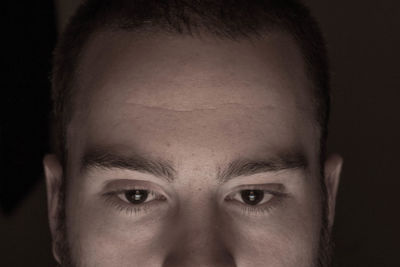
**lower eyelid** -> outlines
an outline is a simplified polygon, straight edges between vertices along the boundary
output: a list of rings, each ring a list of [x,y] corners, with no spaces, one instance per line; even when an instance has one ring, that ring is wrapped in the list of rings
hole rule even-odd
[[[128,215],[136,214],[140,212],[145,212],[147,211],[149,207],[148,207],[147,203],[145,203],[137,205],[129,204],[123,200],[119,199],[117,195],[107,195],[105,199],[106,204],[110,206],[120,212],[124,212]]]

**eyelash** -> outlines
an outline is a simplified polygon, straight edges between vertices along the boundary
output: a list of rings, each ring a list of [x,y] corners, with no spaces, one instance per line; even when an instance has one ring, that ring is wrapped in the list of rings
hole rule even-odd
[[[255,205],[253,208],[253,206],[247,205],[241,203],[238,205],[241,205],[241,211],[245,214],[251,215],[256,214],[254,215],[261,214],[262,214],[270,212],[280,204],[283,200],[283,198],[274,195],[268,202],[259,206]]]
[[[137,187],[138,188],[133,188],[108,192],[103,195],[105,198],[106,203],[111,205],[119,211],[124,212],[128,215],[137,214],[141,212],[145,212],[146,213],[150,207],[148,206],[156,204],[152,203],[154,200],[140,204],[135,205],[133,204],[129,204],[125,202],[118,197],[118,195],[123,194],[129,191],[136,190],[147,190],[149,195],[155,195],[155,200],[165,200],[165,198],[160,194],[154,191],[145,188]]]
[[[106,203],[111,205],[119,211],[124,212],[128,215],[136,214],[136,215],[142,212],[147,213],[151,206],[158,205],[152,202],[160,203],[160,199],[161,201],[165,200],[165,197],[155,191],[140,187],[136,187],[127,189],[114,191],[103,194],[105,198]],[[243,190],[258,190],[262,191],[266,194],[271,194],[272,198],[264,204],[251,206],[229,198],[225,198],[225,201],[232,202],[230,205],[234,205],[240,208],[241,212],[246,215],[253,215],[262,214],[270,212],[280,204],[288,195],[285,193],[272,191],[261,188],[256,186],[250,187],[242,187],[234,192],[233,194],[239,193]],[[145,202],[141,204],[133,205],[135,204],[129,204],[120,199],[118,195],[125,193],[132,190],[147,190],[149,195],[154,195],[156,201]]]
[[[238,206],[243,214],[248,215],[253,215],[264,214],[270,212],[275,208],[279,206],[283,201],[284,199],[288,197],[288,194],[281,192],[269,190],[266,190],[262,187],[256,186],[252,186],[248,187],[244,186],[237,190],[234,194],[240,193],[243,190],[259,190],[264,192],[264,194],[268,194],[272,195],[272,198],[265,203],[260,205],[255,205],[253,206],[244,204],[229,197],[224,200],[232,203],[229,204],[233,205]]]

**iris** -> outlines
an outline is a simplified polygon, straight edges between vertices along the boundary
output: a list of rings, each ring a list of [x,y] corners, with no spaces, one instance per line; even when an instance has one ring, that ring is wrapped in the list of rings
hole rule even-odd
[[[241,193],[241,197],[243,201],[247,204],[251,205],[255,205],[262,201],[264,197],[264,192],[261,190],[242,190]]]
[[[127,200],[133,204],[140,204],[146,201],[148,197],[148,191],[146,190],[131,190],[124,193]]]

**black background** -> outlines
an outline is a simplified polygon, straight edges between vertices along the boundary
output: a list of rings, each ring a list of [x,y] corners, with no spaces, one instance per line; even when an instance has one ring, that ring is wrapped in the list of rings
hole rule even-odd
[[[336,219],[333,236],[336,244],[335,257],[335,266],[350,267],[399,267],[400,263],[398,252],[400,236],[400,178],[399,171],[400,128],[399,124],[400,86],[399,56],[400,40],[400,1],[394,0],[356,0],[338,1],[306,0],[319,21],[327,39],[332,67],[333,105],[330,128],[329,151],[342,153],[345,161],[338,197]],[[53,1],[25,1],[5,1],[2,41],[3,45],[2,60],[5,64],[1,79],[0,170],[0,266],[55,266],[51,256],[50,239],[47,221],[46,200],[41,160],[48,147],[47,123],[49,104],[51,51],[54,46],[57,34]]]

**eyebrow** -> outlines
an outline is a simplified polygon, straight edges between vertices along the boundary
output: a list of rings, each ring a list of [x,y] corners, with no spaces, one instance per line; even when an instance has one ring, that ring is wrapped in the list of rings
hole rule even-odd
[[[298,152],[294,153],[287,153],[278,155],[268,159],[255,160],[249,159],[237,159],[229,163],[227,167],[218,169],[218,174],[217,179],[220,183],[224,183],[236,177],[243,176],[248,176],[260,173],[275,172],[285,170],[306,169],[308,165],[307,159],[303,153]]]
[[[170,182],[174,181],[177,173],[172,164],[164,160],[147,158],[142,156],[137,153],[132,153],[128,155],[119,153],[108,149],[100,149],[99,148],[89,150],[85,152],[81,162],[81,172],[85,172],[92,168],[109,169],[125,169],[150,174]],[[260,173],[275,172],[285,170],[302,169],[306,169],[308,165],[306,157],[301,153],[285,153],[266,159],[257,160],[251,159],[239,158],[231,161],[225,168],[217,167],[217,182],[224,183],[236,177],[243,176],[248,176]]]
[[[165,161],[148,158],[138,155],[140,154],[135,153],[127,155],[119,153],[114,152],[106,149],[91,149],[84,153],[81,162],[81,172],[84,172],[92,168],[111,169],[124,169],[146,173],[150,174],[163,179],[170,183],[174,179],[176,171],[170,163]]]

